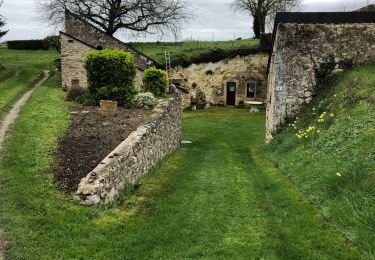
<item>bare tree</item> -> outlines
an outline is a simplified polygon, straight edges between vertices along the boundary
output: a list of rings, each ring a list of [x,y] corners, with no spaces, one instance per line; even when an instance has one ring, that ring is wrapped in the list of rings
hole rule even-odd
[[[6,24],[5,19],[1,14],[0,16],[0,28],[4,26]],[[0,29],[0,38],[1,38],[9,31],[1,31]],[[0,0],[0,7],[2,6],[3,2],[4,1]]]
[[[174,36],[179,33],[181,27],[193,18],[188,3],[184,0],[36,0],[38,3],[38,8],[43,17],[48,20],[53,24],[58,24],[62,22],[64,18],[64,11],[68,10],[100,28],[110,35],[112,35],[120,30],[128,30],[134,32],[161,33],[171,32]]]
[[[300,4],[300,0],[233,0],[231,6],[234,11],[238,11],[250,13],[253,18],[253,30],[256,38],[259,38],[261,34],[265,32],[267,20],[275,16],[276,12],[289,11]]]

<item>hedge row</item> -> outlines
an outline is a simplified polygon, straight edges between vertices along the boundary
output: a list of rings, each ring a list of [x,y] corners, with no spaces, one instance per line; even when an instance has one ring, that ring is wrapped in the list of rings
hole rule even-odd
[[[8,49],[19,50],[47,50],[50,48],[50,44],[47,41],[43,40],[18,40],[14,41],[8,41],[7,44]]]

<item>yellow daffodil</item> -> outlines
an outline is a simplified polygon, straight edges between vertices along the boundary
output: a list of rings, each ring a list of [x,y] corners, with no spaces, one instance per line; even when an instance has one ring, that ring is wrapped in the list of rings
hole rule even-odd
[[[339,177],[343,177],[342,176],[340,172],[338,172],[335,174]]]
[[[332,113],[329,115],[332,117],[334,117],[334,114]]]

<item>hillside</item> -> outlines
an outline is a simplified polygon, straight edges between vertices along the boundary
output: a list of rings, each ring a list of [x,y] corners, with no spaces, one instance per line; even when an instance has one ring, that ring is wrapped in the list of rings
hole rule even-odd
[[[303,111],[282,132],[278,134],[268,148],[268,155],[278,166],[307,197],[314,204],[318,207],[326,220],[333,223],[347,239],[347,243],[359,245],[366,257],[374,257],[375,239],[374,235],[375,227],[375,209],[374,205],[375,193],[375,66],[368,66],[354,69],[338,74],[326,86],[322,92],[313,103],[305,107]]]
[[[165,66],[165,51],[169,51],[171,55],[171,61],[172,65],[186,65],[191,63],[194,61],[204,58],[203,56],[216,56],[211,53],[217,51],[229,53],[235,51],[253,49],[259,46],[259,39],[242,39],[244,40],[226,41],[194,41],[172,42],[137,43],[130,43],[131,46],[157,61],[160,65]]]

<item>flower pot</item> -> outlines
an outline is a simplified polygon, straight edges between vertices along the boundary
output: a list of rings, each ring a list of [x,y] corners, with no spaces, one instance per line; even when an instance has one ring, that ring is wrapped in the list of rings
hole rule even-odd
[[[100,103],[100,113],[105,116],[114,116],[116,113],[118,105],[118,102],[116,101],[105,100],[101,100]]]

